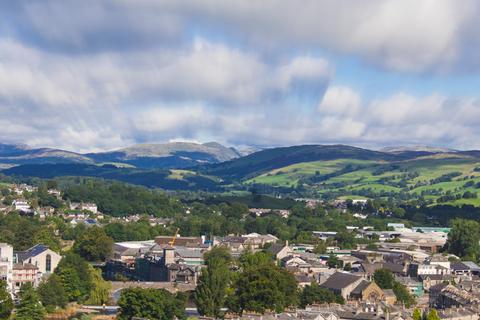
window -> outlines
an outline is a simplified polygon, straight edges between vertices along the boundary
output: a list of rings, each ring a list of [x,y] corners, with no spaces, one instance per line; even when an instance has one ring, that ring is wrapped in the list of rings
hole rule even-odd
[[[47,254],[46,259],[46,272],[51,272],[51,255],[49,254]]]

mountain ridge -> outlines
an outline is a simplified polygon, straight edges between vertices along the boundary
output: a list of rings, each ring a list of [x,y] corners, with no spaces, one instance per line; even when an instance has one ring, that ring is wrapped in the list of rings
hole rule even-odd
[[[209,142],[202,144],[187,142],[171,142],[169,143],[159,143],[139,144],[111,151],[85,154],[53,148],[37,148],[22,144],[0,144],[0,164],[18,165],[27,164],[58,163],[81,163],[85,164],[120,163],[132,165],[145,168],[182,168],[194,166],[200,164],[221,162],[242,156],[240,152],[233,148],[227,147],[215,142]]]

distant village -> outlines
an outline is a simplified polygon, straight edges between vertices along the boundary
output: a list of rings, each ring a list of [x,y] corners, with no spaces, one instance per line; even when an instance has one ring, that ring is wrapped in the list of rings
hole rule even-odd
[[[463,320],[477,320],[480,312],[480,267],[472,261],[462,261],[456,256],[439,252],[446,242],[450,229],[443,227],[406,226],[401,223],[389,223],[386,231],[374,231],[374,227],[350,225],[346,230],[355,231],[356,237],[375,241],[375,248],[360,245],[350,250],[341,249],[334,245],[327,247],[324,253],[315,253],[314,245],[282,241],[273,235],[253,233],[240,235],[189,237],[181,236],[181,229],[172,236],[158,236],[148,241],[130,241],[113,243],[111,259],[101,265],[105,278],[113,282],[134,283],[163,283],[175,287],[181,285],[194,289],[204,266],[204,254],[216,246],[227,248],[233,257],[238,257],[248,250],[254,252],[263,250],[270,253],[281,267],[293,273],[300,288],[316,283],[345,299],[345,304],[314,305],[278,314],[243,314],[241,319],[312,319],[325,320],[348,319],[364,320],[383,319],[412,319],[414,307],[422,310],[437,309],[440,319]],[[36,286],[53,272],[62,256],[40,243],[25,251],[14,251],[11,244],[0,243],[0,279],[5,280],[12,295],[16,295],[24,283],[28,282]],[[12,191],[16,196],[10,206],[1,206],[0,211],[4,214],[15,211],[42,219],[55,213],[52,208],[34,208],[21,196],[26,192],[34,191],[34,187],[27,185],[16,185]],[[69,210],[62,215],[71,224],[100,225],[104,217],[94,203],[69,203]],[[396,281],[404,285],[416,299],[416,305],[408,307],[399,302],[392,289],[381,289],[373,280],[374,272],[380,269],[388,269],[394,276]],[[249,213],[256,216],[272,214],[287,218],[290,210],[278,210],[251,208]],[[335,237],[336,231],[313,230],[311,235],[324,241]],[[170,219],[149,217],[151,225],[167,225],[171,223]],[[112,219],[126,223],[139,220],[139,215]],[[320,201],[313,199],[299,199],[311,207],[319,205]],[[340,209],[344,208],[345,200],[338,200],[333,204]],[[60,190],[52,189],[48,193],[61,197]],[[359,204],[367,200],[354,200]],[[365,219],[361,213],[356,218]],[[333,258],[336,262],[334,266],[330,263]]]

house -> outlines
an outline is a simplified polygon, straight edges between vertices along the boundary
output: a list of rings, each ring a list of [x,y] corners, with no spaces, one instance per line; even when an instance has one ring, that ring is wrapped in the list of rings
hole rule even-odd
[[[320,286],[328,289],[341,296],[346,300],[349,299],[351,292],[362,282],[363,278],[358,276],[353,275],[349,273],[340,272],[336,272],[330,276],[327,280],[320,285]]]
[[[203,264],[204,263],[203,256],[204,250],[192,249],[193,248],[183,247],[176,247],[175,250],[175,257],[176,263],[181,264],[192,266],[198,266]]]
[[[479,312],[478,308],[472,307],[463,307],[461,308],[449,308],[441,310],[438,310],[438,316],[443,320],[478,320],[479,318]]]
[[[40,282],[42,277],[42,273],[40,271],[38,267],[30,263],[15,263],[13,266],[12,282],[13,282],[12,290],[13,294],[17,294],[25,283],[31,283],[35,288]]]
[[[408,272],[409,275],[414,277],[418,276],[427,275],[447,275],[451,273],[449,268],[444,267],[443,265],[437,264],[431,264],[419,263],[421,264],[415,263],[417,264],[410,264]]]
[[[471,261],[464,261],[460,262],[452,262],[451,264],[451,268],[452,272],[456,275],[470,275],[468,276],[475,275],[479,275],[480,273],[480,268],[478,265]]]
[[[300,275],[295,275],[295,280],[296,278],[299,287],[302,288],[312,284],[312,282],[315,282],[315,278],[312,277],[304,274],[298,274]]]
[[[177,246],[184,246],[189,247],[202,246],[205,240],[201,237],[183,237],[179,236],[175,238],[174,245]],[[173,238],[172,236],[156,236],[154,240],[156,244],[163,245],[169,245]]]
[[[190,266],[183,264],[174,263],[167,266],[168,273],[167,276],[169,282],[184,283],[188,283],[196,285],[199,277],[201,273],[201,266]]]
[[[284,244],[274,243],[266,250],[273,255],[273,256],[277,261],[282,259],[288,255],[293,251],[289,246],[288,241]]]
[[[94,203],[83,203],[71,202],[69,206],[70,210],[88,211],[94,214],[96,214],[98,213],[98,209],[96,204]]]
[[[400,283],[404,285],[411,294],[417,297],[419,297],[423,295],[424,291],[423,283],[419,281],[415,278],[407,277],[396,277],[395,280]]]
[[[88,211],[94,214],[96,214],[98,213],[98,209],[96,204],[94,203],[82,203],[80,207],[80,210],[83,211]]]
[[[336,236],[337,232],[333,231],[312,231],[312,234],[322,240],[325,241],[330,238],[334,238]]]
[[[358,300],[366,302],[374,303],[375,302],[384,300],[385,295],[383,291],[375,282],[370,282],[366,280],[361,280],[361,282],[351,291],[350,295],[350,299]]]
[[[53,207],[47,206],[45,207],[43,207],[39,208],[37,212],[40,219],[44,219],[49,216],[54,215],[52,214],[56,211],[55,210]]]
[[[451,263],[448,256],[441,255],[439,254],[435,254],[430,259],[429,258],[427,263],[430,265],[436,265],[441,266],[448,270],[448,274],[449,272],[451,267]]]
[[[112,250],[113,252],[112,258],[114,260],[132,264],[134,263],[136,258],[140,257],[149,252],[154,245],[155,245],[154,241],[128,241],[126,242],[122,242],[114,243]]]
[[[450,282],[455,278],[451,275],[443,275],[434,274],[430,275],[421,275],[418,277],[422,282],[423,287],[425,291],[427,291],[433,286],[443,283],[448,283]]]
[[[25,200],[15,200],[12,203],[13,208],[14,206],[14,210],[24,212],[29,212],[31,208],[27,201]]]
[[[249,212],[252,216],[260,217],[271,213],[272,210],[271,209],[259,208],[251,208],[250,207]]]
[[[375,263],[362,262],[361,265],[361,269],[360,267],[359,272],[364,274],[364,276],[370,279],[371,279],[376,270],[382,269],[386,269],[391,271],[394,275],[399,275],[403,276],[407,274],[407,267],[402,264],[398,263],[382,262],[373,262]]]
[[[4,243],[0,243],[0,280],[4,280],[7,284],[7,288],[12,288],[13,280],[13,247],[8,244]]]
[[[31,264],[37,267],[39,272],[43,275],[47,275],[53,273],[61,259],[61,256],[54,251],[48,248],[47,246],[39,244],[40,245],[36,245],[25,251],[14,252],[14,262],[18,264]]]
[[[450,284],[443,283],[431,287],[429,291],[429,302],[431,307],[439,308],[442,309],[446,308],[467,306],[476,304],[480,303],[480,299],[478,297],[467,291],[456,287]]]
[[[391,289],[383,289],[384,295],[384,301],[389,305],[393,305],[396,303],[397,299],[395,294],[393,290]]]
[[[270,234],[263,235],[256,233],[252,233],[244,235],[236,236],[215,237],[213,240],[213,245],[217,245],[226,247],[231,251],[232,255],[237,256],[241,254],[247,248],[254,251],[259,250],[263,248],[268,244],[272,244],[276,243],[280,239]]]
[[[61,191],[56,189],[49,189],[47,190],[48,194],[49,194],[59,198],[61,197]]]
[[[332,275],[324,282],[320,286],[328,289],[341,296],[346,300],[356,300],[370,303],[374,303],[382,301],[385,301],[385,293],[378,285],[373,282],[368,281],[361,277],[349,273],[341,272],[337,272]]]
[[[194,249],[186,248],[181,249],[167,245],[162,247],[162,254],[147,254],[142,257],[136,259],[135,264],[135,279],[142,281],[177,282],[190,283],[196,284],[198,278],[201,272],[202,266],[199,261],[203,261],[202,252],[193,253]]]

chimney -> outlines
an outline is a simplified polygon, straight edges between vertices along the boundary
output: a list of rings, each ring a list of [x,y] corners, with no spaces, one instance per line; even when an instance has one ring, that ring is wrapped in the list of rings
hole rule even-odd
[[[285,242],[285,246],[289,246],[289,241],[287,239]]]

